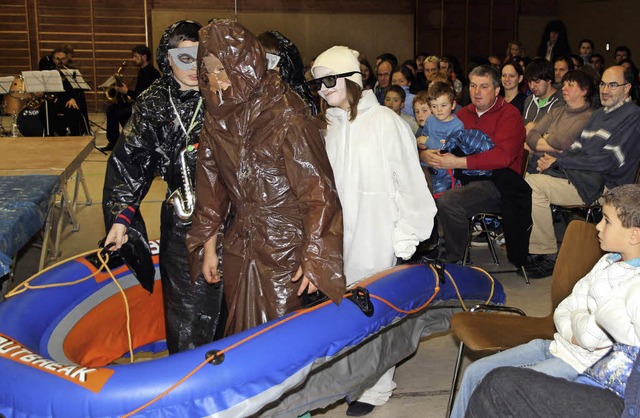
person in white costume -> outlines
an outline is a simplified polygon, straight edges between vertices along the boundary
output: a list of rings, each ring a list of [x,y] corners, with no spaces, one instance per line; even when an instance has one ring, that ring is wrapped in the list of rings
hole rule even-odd
[[[311,70],[322,100],[320,117],[327,122],[325,137],[327,153],[332,167],[343,210],[344,238],[344,271],[348,286],[395,265],[397,258],[408,260],[414,253],[419,242],[428,239],[434,226],[434,217],[437,210],[420,166],[414,136],[407,124],[390,109],[380,105],[371,90],[362,90],[362,77],[358,60],[358,52],[343,46],[334,46],[318,56]],[[382,405],[387,401],[395,387],[393,380],[394,366],[357,401],[350,404],[347,415],[354,416],[366,415],[377,405]]]

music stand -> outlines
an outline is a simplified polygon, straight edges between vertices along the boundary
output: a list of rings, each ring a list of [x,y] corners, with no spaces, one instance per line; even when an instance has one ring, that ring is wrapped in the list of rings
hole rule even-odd
[[[61,75],[57,70],[47,70],[43,71],[23,71],[22,74],[25,84],[25,90],[29,93],[47,93],[64,92]],[[45,99],[46,136],[50,136],[49,115],[49,110],[48,103]]]
[[[91,90],[91,88],[77,69],[62,69],[61,72],[69,82],[74,89],[87,90]]]

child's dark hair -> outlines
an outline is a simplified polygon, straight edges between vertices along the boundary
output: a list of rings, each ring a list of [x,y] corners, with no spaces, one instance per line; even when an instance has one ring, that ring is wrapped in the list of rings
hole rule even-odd
[[[527,82],[532,81],[537,81],[542,80],[552,82],[554,81],[554,69],[553,64],[544,58],[535,58],[525,67],[525,79]]]
[[[616,187],[608,191],[602,196],[605,205],[610,205],[614,208],[621,223],[624,228],[633,228],[640,227],[640,184],[628,184]]]
[[[177,48],[179,44],[183,41],[189,41],[198,42],[198,32],[201,27],[199,23],[192,21],[185,21],[176,26],[168,41],[168,49]]]
[[[389,92],[393,92],[399,95],[403,103],[406,99],[406,94],[404,90],[401,86],[395,85],[389,85],[385,90],[385,99]]]
[[[455,99],[455,92],[453,88],[449,84],[442,82],[434,82],[429,88],[427,93],[427,97],[428,103],[437,99],[441,96],[446,95],[452,104]]]
[[[356,83],[350,80],[345,78],[347,97],[348,102],[350,107],[349,112],[349,121],[353,121],[357,116],[357,107],[360,100],[362,96],[362,88]],[[320,112],[318,116],[321,121],[327,122],[326,115],[327,109],[331,107],[326,101],[327,100],[322,99],[320,103]]]

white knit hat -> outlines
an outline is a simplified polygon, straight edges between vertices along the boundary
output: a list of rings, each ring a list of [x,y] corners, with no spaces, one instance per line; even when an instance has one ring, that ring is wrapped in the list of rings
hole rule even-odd
[[[328,68],[337,74],[347,73],[349,72],[358,71],[359,72],[347,77],[346,78],[358,84],[361,88],[363,87],[362,76],[360,73],[360,64],[358,60],[359,52],[344,46],[333,46],[319,55],[315,60],[314,64],[311,71],[315,78],[314,68],[323,67]]]

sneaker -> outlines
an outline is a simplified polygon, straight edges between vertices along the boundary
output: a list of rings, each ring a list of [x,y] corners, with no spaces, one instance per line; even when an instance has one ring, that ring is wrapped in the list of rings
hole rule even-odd
[[[548,277],[552,275],[555,264],[555,259],[548,255],[530,255],[524,268],[529,279],[536,279]]]
[[[364,416],[370,413],[376,406],[362,402],[356,401],[349,404],[346,414],[348,416]]]

